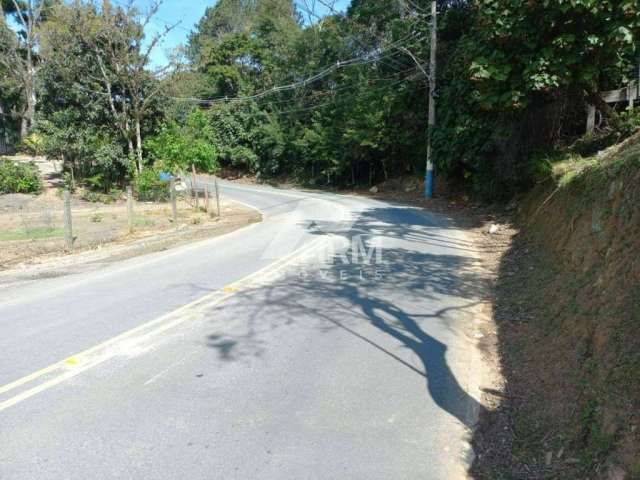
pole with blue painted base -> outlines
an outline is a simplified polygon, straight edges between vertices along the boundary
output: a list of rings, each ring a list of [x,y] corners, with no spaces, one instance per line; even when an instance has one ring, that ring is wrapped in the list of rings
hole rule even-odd
[[[431,3],[431,23],[430,54],[429,77],[429,96],[428,119],[427,146],[427,157],[425,178],[424,191],[425,198],[433,198],[433,173],[432,148],[432,138],[433,130],[436,124],[436,76],[437,60],[436,56],[437,50],[437,2],[434,0]]]
[[[428,161],[425,177],[424,188],[424,192],[425,198],[433,198],[433,165]]]

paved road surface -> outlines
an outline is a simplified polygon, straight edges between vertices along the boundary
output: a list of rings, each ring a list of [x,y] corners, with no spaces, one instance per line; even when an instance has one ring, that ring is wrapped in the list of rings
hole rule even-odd
[[[474,248],[449,220],[415,209],[362,198],[223,184],[222,194],[261,210],[263,222],[214,239],[117,263],[79,274],[41,280],[0,290],[0,479],[423,479],[461,479],[470,455],[467,440],[479,408],[475,399],[483,370],[473,341],[481,285]]]

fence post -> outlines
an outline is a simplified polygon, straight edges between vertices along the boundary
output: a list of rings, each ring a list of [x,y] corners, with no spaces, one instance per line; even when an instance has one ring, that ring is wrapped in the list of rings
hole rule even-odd
[[[217,210],[217,215],[219,219],[220,217],[220,205],[219,192],[217,178],[214,179],[215,191],[216,200]]]
[[[177,203],[175,186],[175,180],[171,177],[170,184],[170,197],[172,208],[172,214],[174,223],[176,228],[178,227],[178,220]]]
[[[204,188],[204,199],[205,203],[204,208],[205,208],[205,212],[209,213],[210,211],[210,204],[209,189],[209,185],[205,183]]]
[[[132,188],[130,184],[126,189],[127,199],[127,207],[128,227],[128,231],[130,235],[133,231],[133,197]]]
[[[68,253],[73,251],[73,244],[74,242],[72,230],[71,198],[70,193],[68,189],[64,189],[64,229],[65,249]]]
[[[192,164],[192,171],[193,181],[192,179],[193,192],[195,200],[195,208],[197,212],[199,209],[199,204],[197,187],[196,172],[194,164]]]

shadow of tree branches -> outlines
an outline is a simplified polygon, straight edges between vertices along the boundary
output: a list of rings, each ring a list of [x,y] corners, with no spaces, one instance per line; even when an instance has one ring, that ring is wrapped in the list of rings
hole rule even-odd
[[[446,357],[448,345],[435,338],[433,334],[459,342],[468,330],[474,309],[484,296],[484,284],[478,271],[474,247],[456,235],[449,224],[446,229],[436,225],[432,218],[414,209],[386,207],[366,210],[349,227],[311,222],[309,231],[321,235],[331,234],[349,240],[358,237],[370,248],[374,238],[382,238],[381,263],[376,263],[374,255],[368,263],[355,252],[352,244],[334,255],[327,264],[319,265],[312,262],[292,268],[276,280],[242,290],[226,303],[206,313],[213,316],[217,310],[230,309],[247,321],[241,335],[219,332],[208,336],[208,345],[217,351],[220,359],[235,362],[246,356],[260,356],[266,347],[263,337],[267,331],[300,324],[325,332],[338,329],[361,340],[425,379],[427,395],[441,408],[471,429],[481,407],[460,384],[448,364]],[[370,326],[394,340],[383,344],[361,332],[363,326]],[[415,365],[398,354],[397,348],[410,350],[418,361]]]

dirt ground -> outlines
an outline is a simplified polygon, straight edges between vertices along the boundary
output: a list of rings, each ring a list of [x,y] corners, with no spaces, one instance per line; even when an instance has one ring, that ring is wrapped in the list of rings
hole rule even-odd
[[[202,210],[202,200],[198,211],[186,198],[178,202],[178,225],[174,223],[170,203],[155,203],[133,202],[133,232],[129,231],[126,201],[120,200],[113,204],[91,203],[74,196],[72,203],[72,219],[75,254],[88,251],[103,250],[102,257],[111,250],[106,247],[131,246],[127,251],[142,253],[158,248],[166,248],[170,244],[199,239],[220,234],[260,220],[259,214],[245,206],[222,199],[220,207],[220,218],[217,217],[217,208],[212,204],[210,214]],[[50,187],[39,196],[16,194],[0,196],[0,271],[53,261],[65,254],[63,211],[63,202],[56,190]],[[122,248],[116,250],[119,258],[123,255]],[[136,248],[135,244],[144,243],[145,248]]]
[[[259,214],[245,206],[229,202],[222,198],[219,217],[215,199],[210,201],[208,212],[203,210],[204,200],[200,200],[197,210],[192,199],[179,196],[177,204],[178,218],[174,221],[171,204],[166,202],[134,202],[131,229],[124,193],[117,197],[108,197],[112,203],[91,202],[84,199],[80,189],[71,197],[73,249],[74,254],[94,250],[105,250],[100,256],[104,257],[106,252],[113,250],[104,247],[130,246],[124,250],[145,252],[152,248],[165,248],[168,244],[217,235],[259,220]],[[43,181],[43,192],[38,195],[12,194],[0,195],[0,271],[46,262],[55,262],[66,250],[64,235],[64,204],[62,198],[61,163],[44,158],[16,155],[10,158],[14,161],[34,163],[39,170]],[[145,249],[134,248],[135,242],[145,244]],[[123,255],[122,248],[117,248],[119,257]]]
[[[486,398],[492,403],[474,436],[474,446],[477,456],[472,475],[477,479],[640,480],[640,261],[637,256],[640,248],[640,139],[634,145],[607,161],[604,156],[590,168],[577,168],[560,181],[540,185],[522,199],[513,223],[520,228],[497,265],[494,292],[494,316],[497,332],[495,346],[504,380],[503,388]]]

